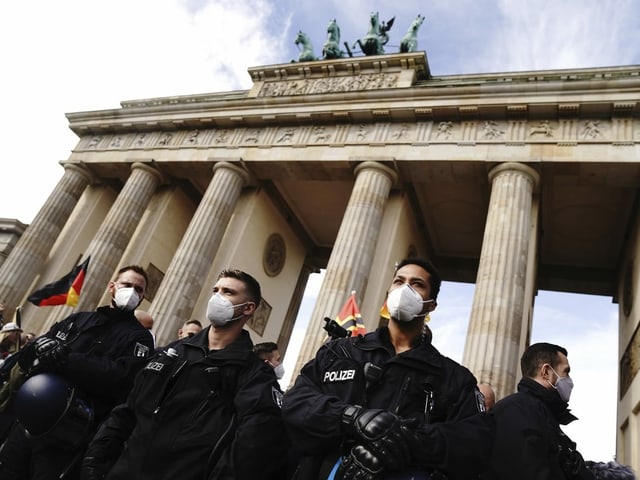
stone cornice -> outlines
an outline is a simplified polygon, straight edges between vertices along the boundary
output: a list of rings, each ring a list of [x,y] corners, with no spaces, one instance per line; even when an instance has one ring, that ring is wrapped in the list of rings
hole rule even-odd
[[[249,73],[254,81],[254,87],[250,90],[223,92],[133,100],[121,102],[122,109],[167,108],[167,107],[182,108],[194,105],[244,102],[259,95],[259,89],[267,82],[293,82],[301,80],[334,79],[342,79],[349,76],[369,76],[390,75],[409,70],[416,73],[415,82],[404,87],[427,89],[420,94],[425,95],[429,90],[440,90],[444,87],[457,88],[459,93],[464,93],[465,87],[482,86],[483,94],[509,90],[510,95],[514,93],[511,89],[517,84],[517,89],[526,92],[531,90],[552,92],[557,90],[568,91],[603,89],[611,88],[612,81],[621,88],[640,89],[640,65],[612,67],[478,74],[466,74],[430,77],[426,56],[422,54],[401,54],[365,57],[359,63],[352,59],[346,59],[277,65],[268,67],[257,67],[249,69]],[[323,91],[318,93],[327,93],[331,90]],[[436,91],[428,93],[437,95]]]
[[[249,91],[242,91],[140,100],[124,102],[121,109],[67,114],[71,129],[79,135],[219,128],[260,127],[287,125],[375,122],[382,118],[397,122],[414,122],[423,119],[454,121],[464,118],[495,120],[515,118],[535,119],[638,117],[640,113],[640,66],[449,76],[425,78],[428,68],[424,54],[395,54],[374,57],[298,63],[250,69],[255,86]]]
[[[425,52],[415,52],[402,54],[389,54],[373,56],[351,57],[332,60],[323,60],[299,63],[295,62],[284,64],[249,68],[248,71],[254,82],[274,80],[293,80],[307,78],[324,78],[340,76],[352,76],[369,73],[388,73],[409,70],[415,71],[417,79],[426,79],[431,77]]]

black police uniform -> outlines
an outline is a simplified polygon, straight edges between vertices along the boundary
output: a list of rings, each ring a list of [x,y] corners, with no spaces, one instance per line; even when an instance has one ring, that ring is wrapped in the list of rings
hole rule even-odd
[[[43,336],[56,339],[65,346],[65,354],[57,364],[33,368],[32,375],[48,370],[58,373],[79,390],[93,408],[95,425],[102,421],[114,406],[124,401],[133,384],[135,375],[145,364],[152,353],[154,344],[152,336],[137,320],[133,312],[104,306],[92,312],[77,312],[57,323]],[[82,451],[60,449],[58,445],[48,442],[46,435],[39,439],[30,440],[25,437],[23,429],[17,424],[12,430],[7,441],[0,451],[0,478],[43,480],[53,478],[57,479],[61,470],[65,470],[81,457]],[[20,351],[19,364],[26,370],[35,358],[33,350],[35,341]],[[66,478],[75,478],[74,474],[69,472]]]
[[[234,342],[221,350],[208,351],[209,327],[195,336],[167,346],[150,360],[138,377],[126,404],[118,407],[96,434],[87,451],[82,467],[88,478],[100,478],[99,471],[108,471],[107,480],[150,480],[177,479],[186,480],[221,479],[247,480],[280,478],[287,447],[280,409],[282,394],[272,369],[252,352],[253,345],[246,331]]]
[[[304,366],[294,385],[284,396],[283,415],[292,443],[303,455],[296,478],[327,478],[328,471],[338,458],[350,445],[343,443],[344,435],[341,423],[343,412],[348,405],[358,405],[368,409],[385,409],[405,419],[414,419],[424,440],[425,452],[421,467],[437,468],[446,472],[453,478],[469,478],[468,464],[487,454],[487,450],[477,449],[478,445],[487,443],[484,435],[487,431],[484,426],[471,427],[465,432],[452,430],[445,436],[427,426],[443,422],[453,422],[467,418],[485,410],[475,377],[467,369],[439,353],[426,335],[418,346],[396,355],[386,326],[362,337],[334,340],[322,346],[314,359]],[[445,448],[449,449],[452,442],[456,442],[456,453],[468,453],[464,461],[456,465],[454,453],[447,454],[449,461],[443,462]]]
[[[582,458],[575,449],[576,445],[563,433],[560,427],[576,420],[556,391],[545,387],[534,380],[526,377],[519,382],[518,392],[507,397],[496,403],[490,413],[495,419],[496,437],[492,458],[492,473],[482,478],[505,480],[517,479],[522,480],[542,479],[547,480],[591,480],[595,477],[586,467]]]

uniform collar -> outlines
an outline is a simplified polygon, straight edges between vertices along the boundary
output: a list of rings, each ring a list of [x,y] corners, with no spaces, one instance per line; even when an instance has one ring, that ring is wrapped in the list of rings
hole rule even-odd
[[[568,403],[563,401],[555,390],[546,388],[535,380],[524,376],[518,384],[518,392],[531,395],[543,402],[550,410],[558,422],[563,425],[567,425],[578,418],[569,412]]]
[[[209,351],[208,333],[211,327],[210,325],[194,336],[187,339],[183,340],[183,345],[191,347],[196,347],[207,352],[207,356],[211,358],[216,358],[223,355],[226,360],[235,358],[242,359],[246,358],[247,354],[252,352],[253,344],[250,337],[249,332],[243,329],[240,334],[233,342],[226,346],[223,350]]]
[[[400,361],[413,364],[418,368],[422,365],[426,364],[430,365],[430,368],[440,369],[442,365],[442,360],[441,355],[431,343],[430,335],[424,335],[421,343],[415,347],[397,355],[391,342],[388,327],[383,326],[355,341],[355,346],[363,350],[385,349],[392,357],[396,357]]]
[[[137,320],[133,311],[122,310],[108,305],[97,307],[96,311],[107,316],[107,317],[120,320]]]

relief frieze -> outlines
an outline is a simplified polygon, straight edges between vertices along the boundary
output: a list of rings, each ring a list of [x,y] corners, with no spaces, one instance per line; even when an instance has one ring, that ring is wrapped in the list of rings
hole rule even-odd
[[[493,121],[485,121],[483,125],[482,134],[482,138],[489,140],[495,140],[503,138],[505,131],[497,122]]]
[[[554,137],[554,127],[550,125],[550,122],[546,120],[543,120],[534,125],[530,127],[529,132],[529,137],[534,137],[538,136],[547,137]]]
[[[257,97],[272,97],[298,95],[318,94],[382,89],[387,88],[395,88],[398,84],[399,78],[399,74],[393,73],[377,73],[373,74],[362,74],[350,76],[310,79],[300,79],[288,81],[267,81],[263,84],[258,93]]]
[[[313,143],[328,143],[331,139],[332,133],[330,128],[325,126],[312,126],[312,132],[309,140]]]
[[[565,146],[594,143],[611,143],[615,145],[628,145],[640,141],[640,123],[629,119],[614,119],[610,120],[572,119],[528,121],[524,120],[487,120],[398,122],[342,123],[331,125],[300,125],[199,130],[189,130],[84,136],[80,143],[80,150],[113,150],[171,148],[223,148],[286,146],[303,147],[309,145],[379,144],[445,144],[472,145],[484,143],[493,144],[520,145],[536,143],[552,143]]]
[[[580,134],[582,140],[588,140],[590,139],[593,140],[597,139],[601,136],[600,123],[599,121],[586,120],[588,121],[585,121]]]

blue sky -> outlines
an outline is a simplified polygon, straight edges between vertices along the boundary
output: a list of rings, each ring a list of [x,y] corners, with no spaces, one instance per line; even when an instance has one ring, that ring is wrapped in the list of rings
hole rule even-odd
[[[640,64],[640,3],[636,0],[445,0],[388,2],[373,0],[326,0],[322,2],[303,0],[62,0],[56,1],[34,0],[27,2],[3,2],[0,8],[0,23],[3,99],[0,120],[3,171],[0,189],[0,217],[15,218],[29,224],[63,173],[58,161],[67,159],[78,138],[69,130],[64,113],[115,108],[124,100],[250,88],[249,67],[290,62],[300,53],[293,42],[298,29],[308,34],[319,57],[329,21],[335,17],[341,27],[342,39],[350,44],[366,33],[369,13],[377,10],[384,21],[395,17],[386,52],[395,52],[406,29],[418,13],[427,17],[418,34],[418,49],[426,51],[432,75],[443,75]],[[610,460],[615,448],[617,306],[607,298],[542,293],[537,296],[533,339],[560,343],[567,346],[576,384],[571,404],[580,421],[568,430],[588,459]],[[461,361],[464,336],[472,295],[472,286],[451,284],[444,287],[439,309],[432,319],[436,346],[453,358]],[[310,292],[306,303],[314,301]]]

